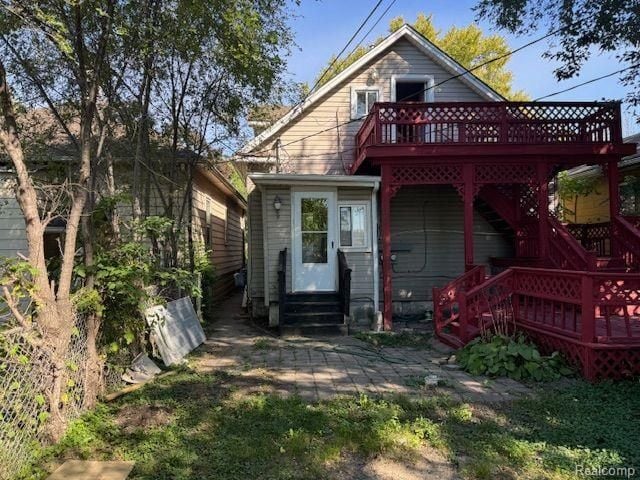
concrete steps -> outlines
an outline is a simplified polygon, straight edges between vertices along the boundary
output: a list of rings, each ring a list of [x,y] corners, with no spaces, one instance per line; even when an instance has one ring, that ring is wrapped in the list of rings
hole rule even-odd
[[[284,316],[280,322],[280,335],[299,335],[303,336],[324,335],[345,335],[349,332],[341,308],[341,302],[338,293],[295,293],[287,294],[285,303]]]

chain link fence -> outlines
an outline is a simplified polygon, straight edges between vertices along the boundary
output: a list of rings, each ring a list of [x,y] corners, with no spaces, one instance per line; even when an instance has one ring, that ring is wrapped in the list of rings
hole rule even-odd
[[[9,480],[27,464],[31,461],[45,440],[45,426],[49,413],[47,392],[51,390],[53,382],[53,365],[48,357],[30,344],[26,333],[21,328],[10,328],[0,332],[0,480]],[[83,411],[87,358],[87,337],[84,323],[80,318],[76,318],[76,323],[67,354],[63,401],[65,405],[64,411],[68,419],[77,418]],[[9,319],[0,319],[0,327]]]

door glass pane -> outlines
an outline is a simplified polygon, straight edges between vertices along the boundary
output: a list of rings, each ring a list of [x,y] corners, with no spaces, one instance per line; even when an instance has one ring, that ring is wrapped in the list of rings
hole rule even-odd
[[[301,200],[301,221],[302,231],[322,232],[327,232],[328,216],[328,212],[327,199],[323,198],[305,198]]]
[[[340,246],[351,246],[352,244],[351,211],[351,207],[340,207]]]
[[[307,232],[302,234],[302,263],[327,263],[327,233],[317,233]]]
[[[365,206],[361,205],[359,206],[355,206],[351,208],[352,245],[358,247],[366,246],[366,210]]]

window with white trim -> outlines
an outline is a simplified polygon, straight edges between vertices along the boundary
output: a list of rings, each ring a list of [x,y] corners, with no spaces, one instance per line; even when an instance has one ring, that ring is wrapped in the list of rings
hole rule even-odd
[[[365,88],[361,89],[353,89],[352,91],[351,106],[352,118],[355,119],[361,118],[367,115],[375,102],[381,101],[381,93],[379,88]]]
[[[369,206],[367,202],[351,202],[349,203],[339,204],[339,236],[341,249],[347,251],[352,250],[367,251],[370,247],[370,240],[371,234],[370,229]]]

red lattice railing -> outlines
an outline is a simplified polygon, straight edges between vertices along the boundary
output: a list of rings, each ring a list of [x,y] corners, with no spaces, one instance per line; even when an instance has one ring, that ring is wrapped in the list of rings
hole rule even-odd
[[[586,250],[580,242],[554,217],[550,215],[548,218],[549,226],[549,258],[554,266],[560,269],[592,271],[596,269],[597,263],[597,256],[594,251]]]
[[[468,326],[466,332],[460,332],[459,343],[463,345],[489,325],[501,321],[526,332],[540,345],[547,350],[561,350],[571,362],[580,367],[584,376],[590,379],[603,378],[616,378],[630,374],[640,374],[640,364],[634,361],[640,356],[640,275],[636,274],[568,271],[549,269],[514,267],[458,294],[460,317],[457,323]]]
[[[602,223],[582,224],[567,224],[566,227],[573,237],[580,242],[583,247],[588,250],[592,250],[596,252],[598,256],[611,256],[611,243],[610,245],[611,233],[610,222],[600,222]]]
[[[611,223],[611,233],[613,241],[613,255],[623,258],[627,267],[631,271],[640,271],[640,230],[624,218],[616,215]]]
[[[442,338],[448,343],[452,342],[457,346],[466,343],[466,338],[460,343],[456,342],[454,336],[449,332],[452,326],[459,327],[461,332],[466,332],[467,328],[466,323],[460,326],[460,308],[461,302],[460,297],[467,291],[483,282],[486,277],[485,266],[475,266],[459,277],[441,288],[433,288],[432,294],[434,313],[434,322],[436,334]],[[466,317],[465,315],[463,321],[466,322]]]
[[[434,144],[588,144],[622,142],[619,103],[517,102],[438,102],[434,103],[396,102],[375,103],[358,133],[356,140],[358,159],[366,146],[377,144],[401,144],[405,145]]]

